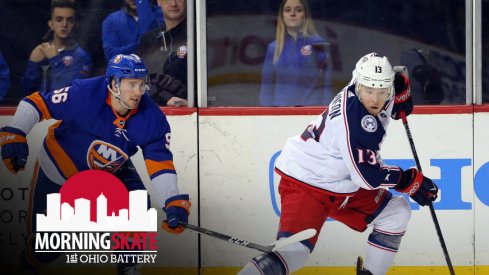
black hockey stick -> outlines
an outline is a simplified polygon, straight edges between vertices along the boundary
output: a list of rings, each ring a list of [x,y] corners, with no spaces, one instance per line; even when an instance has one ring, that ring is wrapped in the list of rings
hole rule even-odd
[[[446,261],[451,275],[455,275],[452,263],[449,256],[448,252],[441,230],[434,208],[431,202],[428,204],[430,211],[431,215],[435,226],[440,243],[445,256]],[[401,110],[400,114],[410,145],[413,156],[416,163],[417,168],[421,173],[422,171],[420,163],[416,150],[412,136],[407,119],[405,113]]]
[[[242,246],[260,251],[266,253],[270,252],[275,251],[280,248],[292,243],[297,242],[308,239],[316,235],[316,229],[307,229],[303,231],[297,233],[287,238],[281,239],[271,244],[266,246],[247,241],[220,233],[207,229],[190,224],[186,223],[181,223],[181,225],[191,230],[204,234],[226,241]]]

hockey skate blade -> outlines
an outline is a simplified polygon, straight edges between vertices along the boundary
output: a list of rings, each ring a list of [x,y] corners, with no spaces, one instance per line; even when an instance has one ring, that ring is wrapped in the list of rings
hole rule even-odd
[[[287,238],[283,238],[278,240],[271,244],[271,246],[273,246],[272,252],[285,246],[293,243],[302,241],[310,238],[316,235],[316,230],[311,228],[310,228],[297,233]]]

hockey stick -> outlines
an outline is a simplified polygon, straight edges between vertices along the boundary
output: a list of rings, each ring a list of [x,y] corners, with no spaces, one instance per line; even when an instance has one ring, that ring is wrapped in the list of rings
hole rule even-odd
[[[217,238],[226,241],[242,246],[260,251],[266,253],[275,251],[280,248],[292,243],[297,242],[308,239],[316,235],[316,229],[307,229],[303,231],[297,233],[287,238],[280,239],[273,243],[267,246],[254,243],[220,233],[207,229],[190,224],[186,223],[181,223],[181,225],[191,230]]]
[[[451,275],[455,275],[455,273],[448,252],[441,230],[434,208],[431,202],[428,204],[430,211],[431,215],[435,226],[440,243],[442,247],[449,270]],[[406,116],[403,110],[402,112],[401,110],[400,115],[403,123],[410,145],[413,156],[416,163],[417,168],[421,173],[422,171],[420,163],[416,150],[412,136]]]

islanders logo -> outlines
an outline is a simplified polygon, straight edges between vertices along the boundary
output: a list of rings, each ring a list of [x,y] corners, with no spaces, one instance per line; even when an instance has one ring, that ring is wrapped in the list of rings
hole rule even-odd
[[[127,263],[128,260],[112,253],[118,251],[142,253],[141,263],[154,263],[157,251],[156,241],[157,221],[157,211],[149,206],[149,199],[147,190],[136,190],[128,191],[125,185],[112,174],[98,170],[88,170],[76,174],[67,180],[62,186],[59,193],[51,193],[46,195],[47,206],[45,213],[36,213],[35,252],[68,252],[66,263]],[[97,254],[97,257],[93,257],[93,253]]]
[[[95,140],[89,147],[87,154],[87,163],[89,168],[95,170],[103,170],[112,173],[119,169],[122,164],[129,158],[121,149],[114,145],[99,140]]]
[[[177,50],[176,53],[179,58],[184,58],[187,54],[187,49],[185,45],[182,45],[184,46],[180,46]]]
[[[118,55],[114,58],[113,63],[117,64],[121,62],[122,58],[122,55],[120,54]]]
[[[73,61],[73,57],[71,56],[66,56],[62,58],[62,61],[65,66],[67,66],[71,65]]]
[[[303,56],[307,56],[311,55],[312,51],[312,46],[310,45],[306,45],[301,48],[301,53]]]

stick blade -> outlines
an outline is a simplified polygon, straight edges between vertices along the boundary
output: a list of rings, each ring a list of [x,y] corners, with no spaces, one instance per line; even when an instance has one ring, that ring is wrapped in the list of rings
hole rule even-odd
[[[272,251],[272,252],[277,250],[278,249],[290,244],[308,239],[316,235],[317,231],[314,229],[310,228],[297,233],[287,238],[283,238],[279,240],[278,240],[271,244],[273,246]]]

